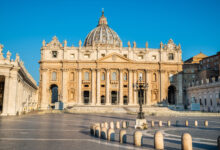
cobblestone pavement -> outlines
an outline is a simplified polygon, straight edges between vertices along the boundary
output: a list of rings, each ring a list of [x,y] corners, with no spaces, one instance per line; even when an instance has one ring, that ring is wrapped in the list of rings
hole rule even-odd
[[[194,150],[203,149],[217,150],[217,138],[220,134],[220,117],[172,117],[146,116],[146,118],[149,122],[149,130],[142,131],[144,136],[143,145],[141,148],[133,147],[133,137],[135,120],[136,116],[135,115],[117,114],[68,114],[64,113],[62,114],[32,114],[15,117],[0,117],[0,149],[3,150],[74,150],[92,150],[103,149],[107,150],[140,149],[153,149],[153,136],[156,130],[162,130],[164,137],[165,149],[172,150],[181,149],[181,137],[182,133],[187,132],[191,134],[193,141],[193,146]],[[129,121],[129,127],[127,130],[127,136],[128,140],[127,144],[119,144],[118,140],[119,138],[119,130],[116,130],[116,142],[108,142],[89,135],[89,127],[91,122],[119,121],[123,121],[121,120]],[[157,122],[159,120],[163,120],[163,127],[159,128]],[[209,126],[205,128],[203,124],[204,120],[209,120]],[[150,124],[151,119],[155,121],[155,127],[151,129]],[[189,120],[189,127],[184,127],[184,123],[186,119]],[[167,120],[171,120],[172,126],[170,127],[166,127]],[[198,127],[193,127],[194,119],[198,120]],[[173,124],[179,119],[179,126],[177,127]]]

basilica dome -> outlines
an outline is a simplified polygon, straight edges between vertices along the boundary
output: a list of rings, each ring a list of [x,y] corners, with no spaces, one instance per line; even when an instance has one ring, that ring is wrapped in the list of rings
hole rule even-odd
[[[121,43],[121,41],[117,33],[108,26],[106,17],[104,15],[104,11],[102,11],[102,15],[99,20],[98,25],[98,26],[89,33],[86,38],[84,42],[84,46],[91,46],[95,45],[104,46],[111,46],[120,47]]]

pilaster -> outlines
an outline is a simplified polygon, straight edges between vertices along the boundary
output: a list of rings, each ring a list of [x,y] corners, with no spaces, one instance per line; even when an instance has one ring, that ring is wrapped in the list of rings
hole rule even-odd
[[[97,78],[97,84],[96,91],[97,89],[96,93],[97,92],[96,98],[97,100],[96,105],[100,105],[101,104],[100,99],[100,69],[97,69],[96,72],[97,76],[96,80]]]
[[[108,69],[106,69],[106,105],[110,105],[110,101],[109,97],[110,99],[109,92],[109,88],[110,78],[109,80],[110,74],[110,70]]]
[[[133,90],[132,81],[133,83],[132,78],[132,70],[129,70],[129,87],[128,85],[129,89],[129,100],[128,105],[132,105],[133,103],[133,97],[131,96],[133,96],[132,92],[133,94]]]
[[[95,79],[95,73],[96,75],[95,69],[92,69],[92,81],[91,79],[92,85],[92,103],[90,104],[95,105],[96,99],[95,94],[96,90]]]
[[[120,73],[119,78],[119,93],[120,91],[119,98],[119,105],[123,105],[123,70],[121,69],[119,69],[119,75]]]

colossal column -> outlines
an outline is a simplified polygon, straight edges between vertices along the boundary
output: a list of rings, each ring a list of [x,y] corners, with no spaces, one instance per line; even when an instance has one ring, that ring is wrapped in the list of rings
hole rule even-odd
[[[134,90],[134,99],[133,104],[136,105],[137,105],[137,91]],[[134,80],[134,82],[132,83],[136,84],[137,80],[137,71],[135,70],[133,70]]]
[[[78,71],[78,104],[81,105],[82,104],[81,97],[82,97],[81,94],[81,88],[82,78],[81,73],[81,69],[76,70]]]
[[[108,68],[106,71],[106,105],[110,105],[109,96],[109,84],[110,80],[109,77],[110,71]]]
[[[47,69],[42,69],[42,80],[41,78],[42,82],[41,89],[42,90],[41,105],[41,109],[48,109],[49,101],[51,99],[48,99],[47,94],[47,81],[49,81],[47,73]]]
[[[63,76],[62,77],[62,100],[64,104],[64,108],[65,106],[65,105],[68,101],[68,95],[67,90],[68,92],[67,85],[68,81],[67,83],[68,79],[68,70],[66,69],[62,69]]]
[[[151,105],[151,74],[150,70],[146,70],[146,83],[148,83],[148,88],[146,92],[147,94],[146,93],[147,102],[146,100],[147,104],[147,105]]]
[[[129,89],[129,100],[128,104],[131,105],[133,104],[132,91],[133,93],[132,79],[132,70],[129,70],[129,87],[128,85]]]
[[[100,69],[97,69],[97,79],[96,77],[97,81],[96,91],[97,89],[96,93],[97,92],[96,98],[97,100],[96,104],[99,105],[100,105]]]
[[[95,72],[96,74],[95,69],[92,69],[92,80],[91,78],[92,86],[92,105],[95,105],[96,98],[95,95],[95,90],[96,92],[95,85]]]
[[[119,76],[119,94],[120,92],[119,97],[119,105],[123,105],[123,71],[121,68],[119,71],[120,75]]]

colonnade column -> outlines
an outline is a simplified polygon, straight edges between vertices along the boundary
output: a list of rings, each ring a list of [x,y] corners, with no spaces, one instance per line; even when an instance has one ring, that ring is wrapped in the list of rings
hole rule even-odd
[[[133,94],[134,92],[134,97],[133,104],[136,105],[137,105],[137,91],[134,90]],[[133,84],[134,83],[138,82],[137,81],[137,71],[135,70],[133,70],[134,80]]]
[[[91,78],[92,86],[92,105],[95,105],[96,98],[95,95],[95,72],[96,74],[95,69],[92,69],[92,80]]]
[[[106,105],[110,105],[110,102],[109,97],[110,99],[109,94],[109,86],[110,78],[109,80],[110,71],[108,68],[106,71]]]
[[[97,84],[96,91],[97,89],[96,93],[97,91],[96,97],[97,101],[96,102],[97,105],[100,105],[101,104],[100,99],[100,69],[97,69],[97,77],[96,78]]]
[[[123,105],[123,71],[121,68],[119,71],[119,93],[120,91],[119,98],[119,105]]]
[[[133,104],[133,99],[132,94],[133,96],[132,92],[133,93],[132,78],[132,70],[129,70],[129,83],[128,88],[129,86],[129,92],[128,90],[129,94],[129,100],[128,104],[131,105]]]
[[[5,83],[4,88],[4,93],[3,104],[3,108],[2,115],[7,115],[8,111],[8,103],[9,89],[9,76],[5,76],[5,80],[4,85]]]
[[[82,99],[81,90],[82,78],[81,73],[81,69],[76,70],[78,71],[78,104],[82,104],[81,97]]]

